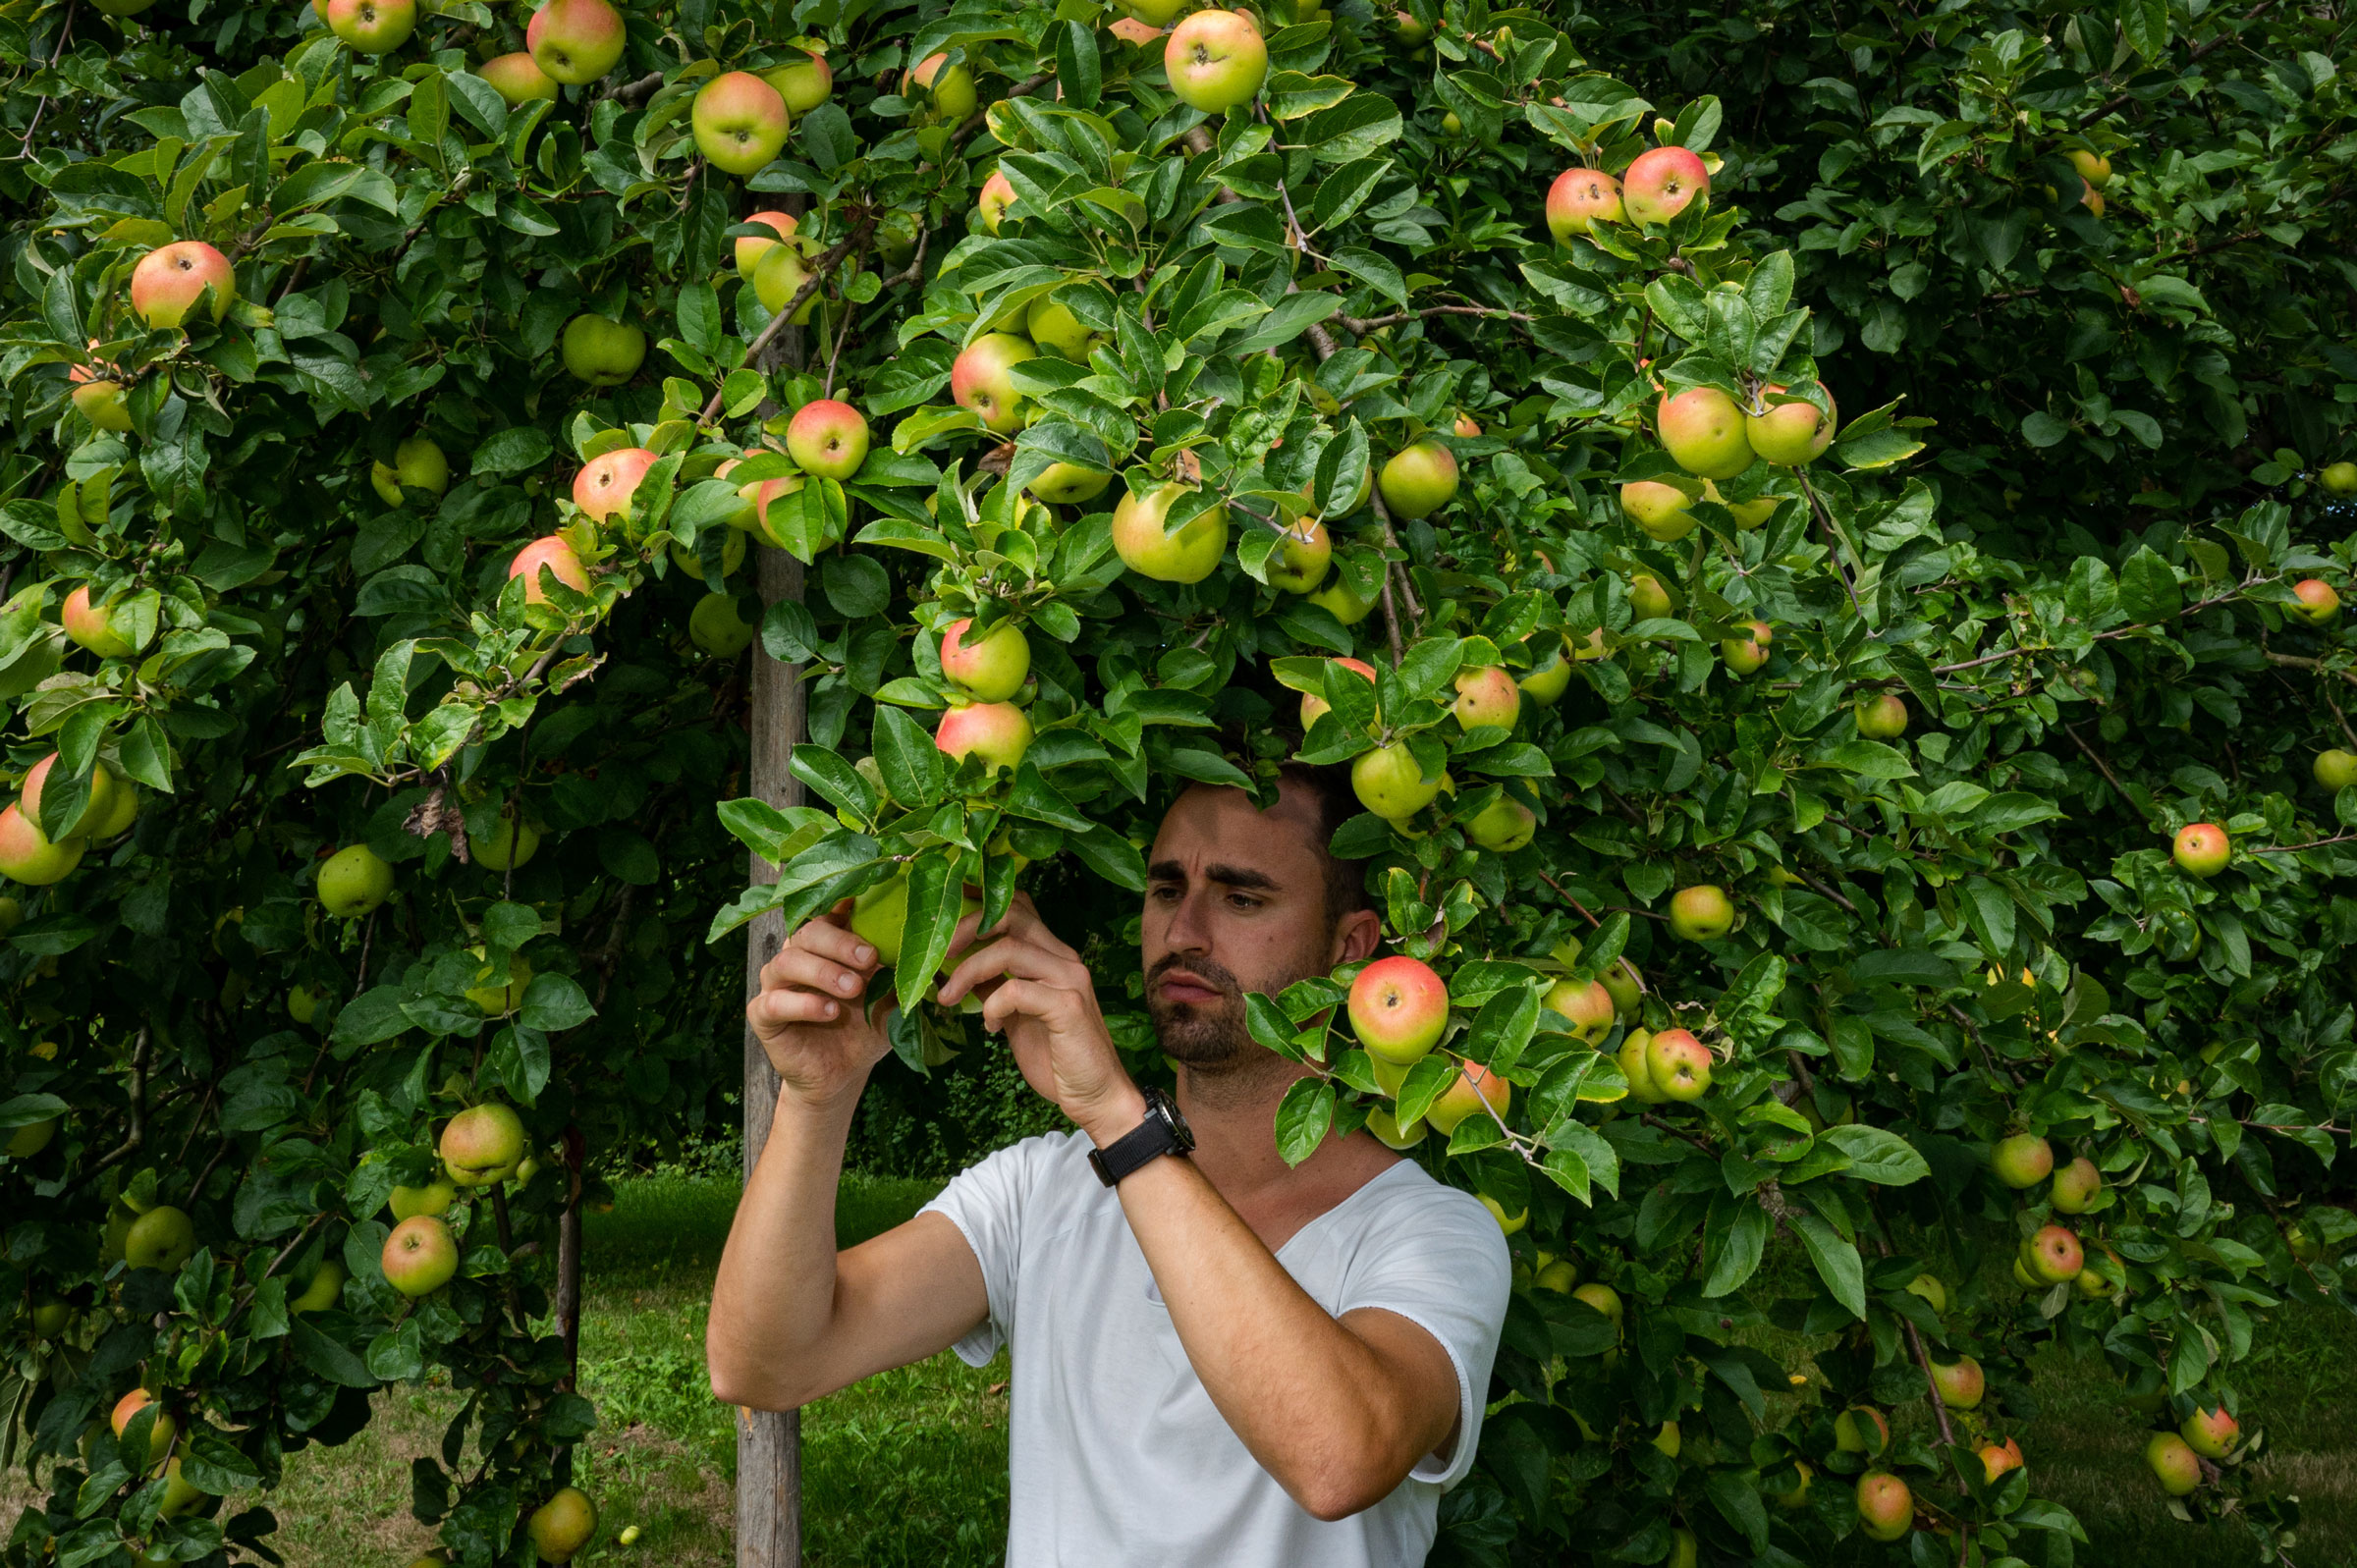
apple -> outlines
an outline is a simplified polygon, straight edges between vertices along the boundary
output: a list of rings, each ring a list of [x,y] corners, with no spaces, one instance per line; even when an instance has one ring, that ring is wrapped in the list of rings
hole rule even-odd
[[[1546,223],[1557,243],[1565,243],[1573,234],[1588,235],[1594,221],[1625,222],[1620,182],[1608,173],[1588,168],[1572,168],[1559,175],[1550,187],[1545,205]]]
[[[1733,926],[1734,908],[1725,890],[1714,885],[1702,884],[1679,890],[1671,899],[1670,922],[1672,933],[1683,940],[1698,942],[1716,941],[1727,934]]]
[[[1598,981],[1612,997],[1617,1016],[1624,1021],[1633,1019],[1638,1013],[1643,992],[1640,974],[1626,958],[1618,960],[1600,977]]]
[[[1216,506],[1196,515],[1173,533],[1168,531],[1168,516],[1177,501],[1195,487],[1170,482],[1142,497],[1125,493],[1114,512],[1110,533],[1117,554],[1128,569],[1155,580],[1185,584],[1202,581],[1216,569],[1226,551],[1230,520],[1225,506]]]
[[[1395,1150],[1410,1149],[1423,1141],[1428,1131],[1427,1123],[1420,1117],[1402,1127],[1390,1108],[1378,1107],[1368,1109],[1365,1126],[1380,1142]]]
[[[976,703],[947,711],[938,727],[935,737],[939,749],[959,762],[971,753],[982,758],[987,776],[1002,768],[1014,770],[1033,738],[1033,728],[1024,712],[1009,702]]]
[[[447,1223],[438,1217],[422,1215],[401,1221],[386,1238],[381,1255],[382,1270],[388,1282],[405,1297],[415,1298],[425,1296],[447,1284],[457,1271],[459,1261],[458,1245]]]
[[[421,1216],[438,1217],[446,1213],[457,1198],[457,1186],[446,1178],[436,1177],[423,1186],[415,1187],[397,1184],[392,1190],[388,1204],[398,1222]]]
[[[1713,1061],[1711,1054],[1692,1033],[1681,1028],[1671,1028],[1652,1034],[1646,1052],[1648,1074],[1655,1089],[1669,1100],[1687,1103],[1700,1099],[1710,1088]]]
[[[1439,1041],[1449,1020],[1450,1000],[1446,983],[1430,966],[1413,957],[1398,954],[1375,960],[1360,971],[1348,994],[1347,1010],[1353,1034],[1372,1058],[1397,1065],[1411,1064],[1425,1055]]]
[[[164,1463],[178,1433],[177,1422],[168,1410],[159,1409],[153,1417],[149,1434],[146,1467],[150,1469]],[[110,1414],[110,1429],[119,1439],[137,1411],[154,1402],[154,1396],[141,1387],[135,1388],[121,1397]]]
[[[1098,337],[1067,307],[1049,296],[1042,296],[1029,306],[1025,320],[1026,332],[1034,344],[1073,362],[1085,362]]]
[[[1875,739],[1892,739],[1903,735],[1908,728],[1910,716],[1906,703],[1894,693],[1884,693],[1874,697],[1860,699],[1854,710],[1856,728],[1862,736]]]
[[[1511,675],[1501,667],[1489,666],[1460,671],[1453,680],[1458,694],[1451,709],[1464,731],[1490,726],[1511,730],[1519,719],[1520,691]]]
[[[1992,1169],[2002,1183],[2017,1190],[2024,1190],[2044,1180],[2053,1172],[2055,1162],[2052,1146],[2044,1138],[2033,1133],[2024,1132],[2009,1136],[1993,1147],[1991,1158]]]
[[[586,1545],[595,1531],[598,1519],[596,1504],[584,1493],[572,1486],[560,1489],[529,1516],[527,1531],[534,1549],[541,1561],[563,1565]]]
[[[1629,579],[1628,590],[1632,611],[1639,621],[1671,618],[1674,612],[1674,602],[1668,588],[1652,573],[1638,572]]]
[[[2215,1460],[2226,1458],[2239,1441],[2239,1423],[2221,1405],[2214,1409],[2198,1408],[2181,1423],[2180,1433],[2187,1446],[2200,1456]]]
[[[2056,1224],[2045,1225],[2021,1245],[2021,1261],[2025,1269],[2043,1284],[2062,1283],[2076,1278],[2084,1269],[2084,1253],[2077,1236],[2065,1227]]]
[[[982,636],[969,642],[966,636],[974,622],[969,617],[952,622],[945,630],[940,647],[940,662],[945,679],[963,695],[980,703],[1000,703],[1017,694],[1029,675],[1031,655],[1026,637],[1017,622],[1003,620]]]
[[[629,518],[632,497],[645,475],[659,460],[656,454],[644,448],[622,448],[592,458],[577,473],[572,487],[572,500],[594,521],[602,524],[615,517]],[[560,578],[583,592],[587,586],[584,572],[578,584],[560,570]]]
[[[1744,502],[1729,502],[1718,491],[1715,481],[1705,480],[1703,486],[1704,498],[1725,507],[1733,516],[1739,528],[1745,531],[1754,530],[1763,525],[1775,513],[1784,497],[1771,495]]]
[[[1610,1032],[1617,1015],[1617,1007],[1611,993],[1601,982],[1564,979],[1553,985],[1542,1000],[1542,1007],[1555,1012],[1570,1023],[1570,1036],[1592,1047],[1600,1045]]]
[[[627,26],[621,13],[606,0],[550,0],[534,15],[526,35],[526,46],[539,68],[555,81],[566,84],[585,84],[603,78],[620,62],[627,46]]]
[[[2015,1439],[2009,1438],[2001,1445],[1993,1442],[1983,1445],[1976,1454],[1983,1466],[1985,1485],[1995,1486],[2002,1476],[2011,1471],[2024,1468],[2025,1460]]]
[[[1621,176],[1622,198],[1628,218],[1640,223],[1667,224],[1698,197],[1707,197],[1710,187],[1709,170],[1700,156],[1681,146],[1659,146],[1638,154]]]
[[[2324,625],[2336,618],[2340,600],[2332,586],[2321,579],[2309,578],[2296,583],[2293,589],[2294,603],[2286,608],[2288,614],[2313,625]]]
[[[939,118],[950,122],[961,121],[974,112],[979,100],[972,74],[962,64],[943,71],[947,53],[937,52],[927,57],[904,78],[903,96],[911,95],[910,88],[923,89],[929,96]]]
[[[1943,1403],[1951,1410],[1969,1410],[1979,1407],[1985,1391],[1985,1376],[1978,1362],[1967,1355],[1952,1363],[1931,1362],[1931,1378]]]
[[[1024,401],[1012,385],[1012,367],[1036,357],[1038,351],[1028,340],[1010,334],[989,332],[959,352],[952,366],[951,388],[954,402],[978,413],[987,429],[1004,436],[1023,428],[1028,410]]]
[[[805,52],[803,58],[768,68],[761,73],[763,79],[780,93],[791,115],[798,118],[816,108],[832,95],[832,69],[823,55]]]
[[[1347,576],[1338,570],[1324,588],[1307,596],[1305,602],[1327,610],[1342,625],[1350,626],[1364,621],[1379,601],[1379,594],[1361,598],[1353,589]]]
[[[796,232],[797,220],[790,213],[766,210],[749,214],[740,222],[744,226],[767,226],[776,238],[757,236],[739,237],[733,243],[734,261],[740,280],[748,284],[753,283],[758,264],[763,256]]]
[[[1507,1081],[1491,1073],[1476,1062],[1459,1059],[1457,1073],[1442,1096],[1428,1108],[1425,1119],[1446,1138],[1468,1116],[1482,1110],[1485,1106],[1503,1117],[1511,1104],[1511,1086]]]
[[[1620,499],[1623,512],[1650,538],[1663,543],[1674,543],[1686,537],[1696,525],[1696,520],[1688,509],[1693,499],[1675,485],[1655,480],[1638,480],[1620,486]]]
[[[1568,688],[1571,673],[1570,663],[1560,645],[1550,649],[1549,657],[1522,676],[1517,683],[1523,696],[1542,707],[1549,707],[1561,699]]]
[[[1646,1031],[1636,1030],[1626,1036],[1616,1059],[1628,1083],[1630,1097],[1641,1104],[1658,1105],[1667,1103],[1667,1098],[1653,1082],[1649,1057],[1650,1035]]]
[[[1510,796],[1502,796],[1465,825],[1467,837],[1480,848],[1495,853],[1510,853],[1527,845],[1535,836],[1538,818],[1531,808]]]
[[[555,100],[559,93],[558,82],[542,70],[529,52],[518,51],[497,56],[476,68],[475,74],[492,86],[511,110],[532,100]]]
[[[1382,467],[1377,483],[1384,502],[1395,517],[1405,520],[1419,519],[1449,504],[1457,493],[1459,477],[1455,455],[1438,442],[1427,440],[1412,444],[1392,457]]]
[[[1165,46],[1164,63],[1172,92],[1189,106],[1208,115],[1218,115],[1251,100],[1259,91],[1268,75],[1269,57],[1261,32],[1250,18],[1232,11],[1208,9],[1187,17],[1173,28]]]
[[[643,362],[646,351],[646,334],[634,324],[615,322],[594,313],[586,313],[570,320],[562,334],[561,356],[567,372],[593,387],[615,386],[630,381]],[[552,6],[566,0],[551,0]],[[600,5],[604,0],[589,0]]]
[[[2224,870],[2231,857],[2230,841],[2222,829],[2211,823],[2194,823],[2180,830],[2175,837],[2172,847],[2172,857],[2176,865],[2189,875],[2206,880]]]
[[[1675,1459],[1682,1450],[1682,1433],[1676,1420],[1664,1421],[1655,1437],[1650,1440],[1652,1446],[1666,1457]]]
[[[908,879],[904,872],[856,895],[850,923],[851,931],[875,947],[881,965],[897,965],[901,954],[907,905]],[[961,915],[979,914],[984,906],[969,889],[961,900]]]
[[[1477,1199],[1499,1223],[1504,1234],[1509,1237],[1520,1232],[1526,1226],[1529,1217],[1527,1206],[1509,1217],[1501,1202],[1487,1194],[1476,1194]]]
[[[1006,211],[1017,200],[1017,192],[1004,172],[994,170],[981,187],[976,201],[977,218],[982,229],[992,237],[999,236]]]
[[[71,1325],[74,1311],[66,1302],[54,1300],[41,1300],[33,1306],[30,1313],[30,1323],[34,1336],[38,1339],[51,1339],[61,1336]]]
[[[75,385],[71,397],[75,406],[96,428],[119,433],[131,431],[133,423],[125,398],[126,389],[121,382],[100,376],[93,366],[76,364],[69,368],[69,381]]]
[[[394,870],[365,844],[355,844],[342,849],[321,864],[317,877],[318,897],[330,916],[347,920],[369,913],[383,903],[394,890]]]
[[[1447,780],[1446,774],[1432,783],[1423,782],[1421,766],[1404,741],[1396,741],[1361,754],[1352,762],[1351,775],[1353,790],[1367,811],[1396,823],[1408,819],[1438,796]]]
[[[413,32],[417,19],[416,0],[326,0],[326,19],[329,29],[357,54],[372,56],[387,53],[399,47]]]
[[[2325,466],[2319,474],[2320,481],[2329,492],[2343,496],[2357,494],[2357,462],[2339,460]]]
[[[324,997],[323,993],[307,986],[299,985],[289,989],[286,1001],[286,1009],[291,1019],[301,1026],[310,1025]]]
[[[373,461],[371,465],[371,485],[388,506],[402,506],[406,489],[418,489],[439,497],[447,490],[450,478],[450,466],[446,457],[436,443],[426,437],[414,437],[398,444],[393,464]]]
[[[298,1315],[329,1309],[336,1305],[347,1276],[344,1266],[334,1259],[324,1259],[301,1292],[288,1300],[290,1314]]]
[[[2119,1287],[2113,1280],[2093,1268],[2084,1268],[2073,1281],[2082,1295],[2098,1299],[2110,1297]],[[2125,1264],[2108,1245],[2100,1249],[2122,1276],[2125,1277]]]
[[[24,1124],[8,1131],[5,1141],[0,1143],[0,1154],[14,1160],[29,1159],[44,1150],[53,1139],[58,1129],[58,1118],[52,1117],[40,1121]]]
[[[2112,171],[2109,159],[2089,149],[2073,148],[2066,150],[2065,156],[2087,185],[2098,189],[2109,184]]]
[[[1453,434],[1462,439],[1477,439],[1483,434],[1481,425],[1467,413],[1460,409],[1455,416],[1453,427]]]
[[[2165,1491],[2173,1496],[2187,1495],[2202,1486],[2203,1476],[2201,1461],[2191,1446],[2175,1433],[2159,1433],[2152,1435],[2145,1449],[2145,1461],[2160,1482]]]
[[[1853,1405],[1838,1415],[1835,1423],[1836,1445],[1838,1450],[1876,1456],[1888,1448],[1891,1439],[1889,1420],[1877,1408]]]
[[[1756,458],[1745,432],[1743,411],[1732,398],[1713,387],[1694,387],[1662,399],[1656,413],[1661,441],[1672,460],[1687,472],[1706,479],[1731,478],[1748,468]]]
[[[487,1102],[460,1111],[445,1126],[436,1150],[452,1182],[460,1188],[483,1187],[507,1179],[527,1151],[526,1136],[521,1119],[513,1108],[499,1102]]]
[[[207,289],[211,290],[209,319],[217,324],[238,297],[234,270],[225,255],[209,243],[185,240],[149,251],[134,268],[130,289],[131,307],[150,329],[184,327]]]
[[[195,1231],[191,1217],[178,1207],[165,1205],[152,1208],[134,1220],[124,1238],[124,1261],[132,1268],[152,1269],[167,1272],[177,1271],[196,1251]]]
[[[724,73],[707,81],[696,93],[689,114],[696,147],[713,167],[740,177],[754,174],[771,162],[784,146],[791,129],[791,116],[780,90],[761,77],[742,70]]]
[[[1332,558],[1331,536],[1323,522],[1305,518],[1281,531],[1264,567],[1270,585],[1286,593],[1306,594],[1317,587],[1324,578]]]
[[[59,841],[88,837],[93,828],[107,821],[113,814],[117,784],[102,762],[93,762],[86,799],[81,813],[55,835]],[[20,807],[28,821],[37,827],[40,821],[44,784],[61,756],[54,751],[33,766],[24,780]]]
[[[1061,461],[1053,463],[1030,481],[1026,488],[1037,501],[1052,504],[1076,505],[1092,500],[1103,493],[1113,479],[1110,473]]]
[[[586,569],[570,544],[561,537],[550,535],[531,541],[520,550],[510,565],[508,575],[511,580],[521,576],[525,580],[524,598],[527,603],[546,603],[548,598],[545,578],[550,576],[576,592],[586,592],[589,584]]]
[[[1773,626],[1764,622],[1755,620],[1741,624],[1750,632],[1747,636],[1723,639],[1721,645],[1722,657],[1730,672],[1740,677],[1755,673],[1767,663],[1774,634]]]
[[[844,481],[852,477],[865,460],[870,444],[869,425],[857,408],[837,399],[819,399],[805,405],[794,414],[787,433],[788,452],[807,474]]]
[[[1333,507],[1319,515],[1346,516],[1366,506],[1373,492],[1375,477],[1374,470],[1370,467],[1361,471],[1360,480],[1354,496],[1344,504]],[[1304,501],[1315,506],[1314,479],[1303,482],[1298,491]]]
[[[2011,1272],[2017,1283],[2027,1290],[2037,1291],[2043,1289],[2046,1282],[2033,1273],[2024,1259],[2017,1254],[2011,1261]]]
[[[1745,436],[1754,453],[1766,461],[1781,466],[1804,466],[1830,448],[1836,420],[1806,402],[1795,401],[1771,406],[1764,414],[1744,416]],[[1766,391],[1771,395],[1784,393],[1785,387],[1772,384]]]
[[[110,615],[104,608],[92,606],[87,585],[76,587],[67,597],[61,611],[61,622],[68,636],[79,645],[102,658],[128,658],[137,651],[137,646],[114,628]]]
[[[203,1505],[211,1495],[186,1481],[182,1469],[182,1459],[175,1457],[169,1460],[164,1473],[166,1488],[157,1510],[157,1518],[166,1520],[184,1517]]]
[[[1770,1497],[1782,1509],[1789,1511],[1805,1506],[1810,1496],[1814,1474],[1813,1467],[1803,1460],[1795,1459],[1792,1461],[1796,1474],[1796,1482],[1789,1488],[1769,1492]]]
[[[504,978],[496,974],[494,966],[487,960],[480,962],[472,978],[472,985],[465,993],[466,999],[488,1017],[503,1017],[519,1008],[532,976],[531,966],[520,956],[512,956]],[[479,960],[484,958],[483,948],[471,949]]]
[[[2101,1174],[2091,1160],[2081,1156],[2055,1173],[2049,1199],[2056,1212],[2071,1215],[2084,1214],[2102,1192],[2103,1183]]]
[[[1861,1531],[1871,1539],[1880,1541],[1894,1541],[1905,1536],[1912,1527],[1914,1506],[1910,1491],[1904,1482],[1889,1473],[1870,1472],[1860,1477],[1856,1487],[1856,1499]]]
[[[1944,1284],[1936,1275],[1921,1273],[1905,1287],[1907,1292],[1916,1295],[1930,1306],[1935,1314],[1944,1314],[1947,1305],[1947,1295]]]
[[[1624,1325],[1624,1309],[1621,1299],[1614,1288],[1601,1282],[1591,1282],[1579,1286],[1571,1292],[1574,1299],[1581,1301],[1612,1322],[1617,1331]]]
[[[1302,693],[1300,707],[1300,721],[1303,731],[1309,730],[1317,718],[1330,711],[1330,705],[1323,696],[1315,693]],[[1357,673],[1371,684],[1376,680],[1376,672],[1372,666],[1355,658],[1343,657],[1328,661]]]

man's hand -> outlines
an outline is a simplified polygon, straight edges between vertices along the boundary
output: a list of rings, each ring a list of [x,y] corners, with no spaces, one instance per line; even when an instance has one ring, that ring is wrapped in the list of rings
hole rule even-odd
[[[1017,893],[1001,927],[961,958],[939,989],[940,1002],[952,1006],[968,994],[982,995],[984,1026],[1007,1034],[1015,1062],[1033,1088],[1052,1100],[1100,1146],[1135,1128],[1143,1114],[1143,1099],[1121,1062],[1096,1000],[1092,976],[1076,952],[1048,930],[1027,894]],[[975,940],[979,916],[970,914],[960,922],[951,949],[955,952]]]
[[[791,935],[781,951],[762,968],[760,992],[747,1002],[747,1019],[787,1093],[809,1104],[823,1104],[859,1091],[873,1067],[892,1049],[879,1021],[889,999],[863,1008],[859,1000],[878,964],[877,949],[846,928],[852,902],[846,898],[825,915],[813,919]]]

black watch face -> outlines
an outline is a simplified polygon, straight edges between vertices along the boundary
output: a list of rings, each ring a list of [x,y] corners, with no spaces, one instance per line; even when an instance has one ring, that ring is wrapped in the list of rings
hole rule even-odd
[[[1194,1142],[1191,1129],[1171,1096],[1157,1091],[1152,1103],[1168,1124],[1178,1149],[1191,1150]]]

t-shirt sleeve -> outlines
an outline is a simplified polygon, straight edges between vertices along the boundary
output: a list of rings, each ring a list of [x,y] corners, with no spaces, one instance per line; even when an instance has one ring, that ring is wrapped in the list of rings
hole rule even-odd
[[[1474,1197],[1456,1189],[1436,1184],[1415,1195],[1411,1211],[1375,1228],[1346,1272],[1339,1315],[1362,1308],[1379,1308],[1408,1319],[1437,1338],[1453,1362],[1458,1380],[1460,1423],[1456,1440],[1445,1465],[1429,1454],[1409,1473],[1411,1480],[1452,1487],[1469,1471],[1478,1442],[1488,1386],[1511,1289],[1510,1254],[1499,1225]]]
[[[960,1231],[979,1263],[986,1284],[988,1315],[984,1322],[952,1346],[962,1361],[978,1369],[989,1362],[1012,1333],[1018,1282],[1018,1265],[1024,1208],[1051,1139],[1037,1136],[1000,1150],[956,1175],[939,1195],[918,1212],[943,1214]]]

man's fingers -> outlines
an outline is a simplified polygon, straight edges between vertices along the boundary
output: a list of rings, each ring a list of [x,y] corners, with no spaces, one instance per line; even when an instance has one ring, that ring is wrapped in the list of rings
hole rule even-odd
[[[1046,1020],[1069,1006],[1070,993],[1028,979],[1010,979],[999,985],[984,1003],[982,1015],[986,1029],[995,1033],[1004,1033],[1014,1018],[1027,1016]]]
[[[865,969],[850,967],[814,952],[798,947],[787,947],[763,967],[762,976],[763,989],[801,988],[847,999],[857,997],[866,985]]]
[[[873,946],[830,917],[806,922],[789,942],[781,953],[797,949],[813,953],[864,972],[873,967],[878,955]]]
[[[1061,951],[1012,934],[1000,937],[967,954],[954,969],[940,990],[941,1000],[952,1004],[982,982],[996,976],[1042,981],[1065,990],[1093,993],[1093,981],[1086,968],[1067,948]]]
[[[799,1024],[830,1024],[841,1017],[845,1003],[812,991],[780,988],[764,990],[747,1003],[748,1019],[758,1031],[778,1031]]]

